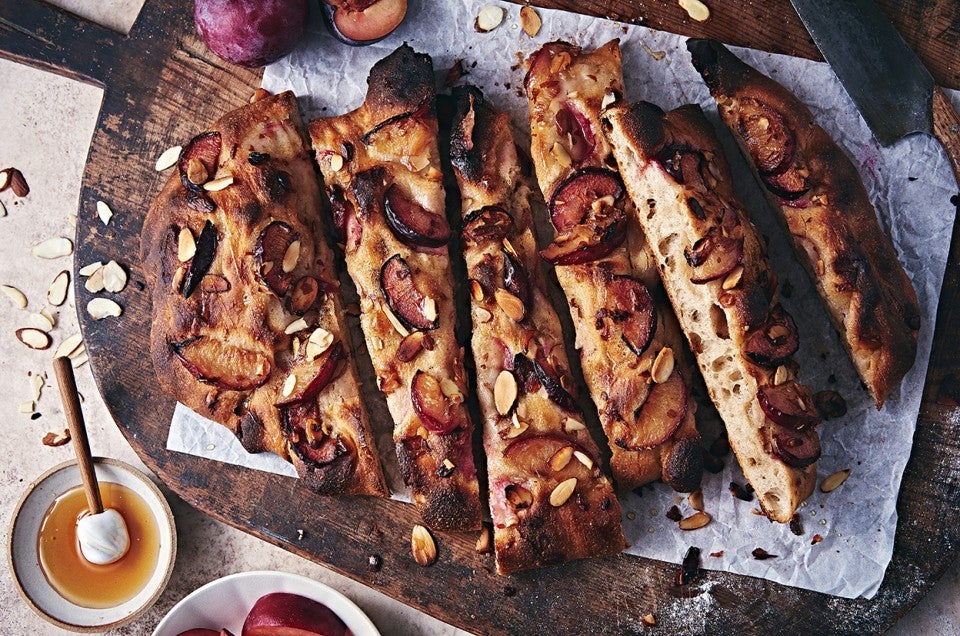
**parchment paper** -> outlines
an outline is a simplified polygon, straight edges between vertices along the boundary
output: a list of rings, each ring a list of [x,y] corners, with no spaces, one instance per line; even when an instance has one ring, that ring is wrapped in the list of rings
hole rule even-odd
[[[534,39],[519,29],[519,6],[503,4],[508,18],[495,31],[481,35],[473,29],[475,16],[486,1],[430,2],[411,0],[407,21],[385,41],[368,47],[348,48],[334,41],[314,14],[305,39],[293,54],[266,69],[262,85],[270,91],[295,90],[307,117],[331,116],[351,110],[363,102],[368,68],[404,41],[432,56],[439,82],[455,59],[462,58],[468,74],[463,80],[480,86],[497,105],[510,113],[521,144],[529,142],[527,103],[522,94],[523,69],[518,54],[527,55],[545,42],[563,38],[591,48],[618,36],[621,42],[627,98],[652,101],[667,109],[689,102],[700,103],[717,124],[736,178],[738,190],[758,227],[770,238],[770,254],[779,279],[794,289],[783,303],[799,324],[801,380],[817,391],[829,388],[839,391],[848,402],[848,414],[821,427],[823,456],[818,465],[821,478],[843,468],[853,469],[848,482],[829,495],[816,491],[800,510],[804,535],[796,537],[787,527],[751,513],[758,503],[738,500],[728,492],[729,482],[746,483],[731,454],[721,475],[705,474],[703,491],[706,508],[715,520],[703,529],[685,533],[663,515],[675,503],[686,516],[693,512],[684,498],[660,483],[623,497],[624,527],[632,554],[678,563],[690,545],[701,547],[705,568],[744,574],[843,597],[874,596],[891,557],[897,521],[896,501],[903,470],[910,454],[954,214],[949,199],[957,188],[938,143],[919,135],[888,149],[879,147],[827,65],[749,50],[735,49],[746,61],[786,85],[811,107],[817,120],[855,160],[885,227],[889,230],[918,294],[924,315],[917,362],[879,413],[864,390],[829,323],[824,310],[725,129],[719,123],[714,103],[691,64],[681,36],[557,11],[538,10],[544,26]],[[295,476],[293,468],[275,456],[249,456],[225,429],[179,406],[171,424],[168,449]],[[381,449],[390,454],[389,423],[376,423]],[[757,546],[778,557],[760,562],[750,555]],[[390,476],[397,498],[407,498],[395,474]],[[384,457],[388,469],[396,467],[393,457]],[[811,544],[816,533],[823,542]]]

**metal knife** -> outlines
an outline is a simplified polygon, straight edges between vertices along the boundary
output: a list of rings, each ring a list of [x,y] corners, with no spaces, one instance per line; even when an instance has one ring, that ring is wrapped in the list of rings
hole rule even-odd
[[[909,134],[920,132],[934,135],[945,148],[956,177],[960,180],[960,118],[941,89],[936,86],[929,72],[873,0],[790,0],[815,43],[860,111],[879,143],[886,146]]]

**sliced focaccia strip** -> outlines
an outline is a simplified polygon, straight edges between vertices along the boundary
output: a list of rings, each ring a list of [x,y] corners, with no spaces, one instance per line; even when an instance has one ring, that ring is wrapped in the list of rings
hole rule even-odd
[[[816,287],[860,375],[879,407],[915,362],[920,312],[915,290],[900,263],[888,234],[881,228],[862,181],[854,165],[831,137],[814,122],[809,109],[784,87],[741,61],[722,45],[710,40],[691,40],[687,42],[695,65],[718,103],[720,115],[747,156],[764,191],[792,239],[799,259]]]
[[[294,95],[287,92],[259,100],[228,114],[188,144],[180,156],[178,173],[171,177],[149,211],[142,231],[142,259],[153,297],[151,353],[160,384],[167,393],[199,413],[230,428],[249,452],[271,451],[292,462],[305,483],[321,493],[388,494],[360,393],[332,260],[319,214],[321,198]]]
[[[530,106],[531,156],[558,237],[540,254],[552,264],[570,306],[584,377],[612,450],[611,469],[618,488],[630,489],[659,478],[681,492],[699,488],[702,472],[701,442],[694,421],[695,403],[690,395],[692,366],[682,353],[681,335],[659,284],[655,261],[649,257],[649,247],[633,218],[632,209],[607,141],[600,128],[599,112],[604,101],[622,94],[621,59],[617,40],[588,53],[566,42],[549,43],[530,56],[525,86]]]
[[[688,105],[666,113],[652,104],[642,102],[630,107],[618,103],[605,111],[605,126],[629,193],[637,205],[636,216],[647,235],[661,269],[663,282],[696,358],[711,397],[727,427],[730,445],[769,518],[786,523],[814,487],[820,446],[816,426],[819,422],[809,389],[795,380],[797,364],[791,359],[799,344],[795,323],[777,301],[777,281],[769,265],[762,237],[746,216],[731,187],[732,179],[716,136],[698,106]]]
[[[615,554],[626,544],[620,530],[620,507],[609,480],[602,474],[598,450],[568,389],[572,388],[559,319],[547,296],[532,227],[528,183],[521,171],[508,115],[491,107],[477,88],[464,86],[453,89],[454,110],[450,155],[461,191],[463,223],[461,239],[469,280],[473,323],[472,350],[476,365],[478,398],[481,408],[497,571],[504,574],[574,559]]]
[[[358,109],[346,114],[309,123],[313,145],[329,194],[335,224],[344,246],[347,267],[360,295],[361,323],[375,372],[394,421],[394,436],[401,472],[426,523],[435,528],[466,530],[481,526],[481,503],[471,441],[473,426],[463,401],[468,392],[462,349],[456,341],[453,284],[447,247],[452,235],[445,216],[445,202],[438,154],[434,80],[431,59],[404,45],[372,67],[366,100]]]

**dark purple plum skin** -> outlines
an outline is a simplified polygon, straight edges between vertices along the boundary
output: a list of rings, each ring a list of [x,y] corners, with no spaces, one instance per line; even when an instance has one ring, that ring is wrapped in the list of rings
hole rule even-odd
[[[194,0],[194,20],[198,34],[212,51],[226,61],[245,67],[258,67],[274,62],[290,52],[302,36],[307,19],[307,0]]]

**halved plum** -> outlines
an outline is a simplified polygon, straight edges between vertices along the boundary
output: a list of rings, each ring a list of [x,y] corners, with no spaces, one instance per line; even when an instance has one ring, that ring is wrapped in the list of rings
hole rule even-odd
[[[201,335],[191,337],[183,341],[167,343],[171,351],[184,366],[197,380],[217,386],[224,389],[242,391],[254,389],[264,384],[270,375],[271,361],[266,355]]]
[[[514,296],[520,300],[526,310],[529,305],[531,296],[529,276],[521,262],[504,249],[502,250],[503,258],[503,280],[504,288]]]
[[[776,367],[795,353],[799,347],[799,338],[796,326],[791,316],[778,304],[771,308],[764,325],[756,329],[748,335],[744,348],[744,353],[753,363],[767,367]]]
[[[416,286],[409,265],[399,254],[394,254],[382,267],[380,273],[380,282],[381,290],[390,308],[398,319],[409,329],[422,330],[431,330],[437,328],[440,319],[435,315],[432,319],[425,314],[424,309],[426,299]]]
[[[802,431],[797,431],[786,429],[775,430],[772,434],[773,440],[772,450],[774,455],[785,463],[796,468],[804,468],[814,463],[821,455],[821,444],[816,430],[810,428]]]
[[[257,264],[257,273],[264,284],[279,297],[284,296],[290,288],[293,278],[293,272],[284,272],[283,261],[288,248],[300,236],[287,224],[280,221],[273,221],[263,230],[257,240],[254,252],[254,257]]]
[[[640,281],[628,276],[616,276],[606,286],[606,317],[620,327],[622,338],[629,348],[638,356],[642,354],[650,344],[656,330],[657,316],[652,298],[646,286]]]
[[[182,185],[189,191],[199,194],[204,194],[203,184],[214,176],[217,170],[222,144],[220,132],[212,131],[195,136],[181,151],[178,161],[178,169]],[[203,178],[197,179],[196,169],[196,161],[204,169],[199,173]],[[191,171],[191,160],[194,160],[194,172]]]
[[[703,171],[705,164],[704,155],[699,151],[685,144],[673,143],[665,146],[660,152],[655,155],[654,159],[677,183],[694,185],[695,181],[705,182]]]
[[[457,405],[443,393],[440,383],[433,375],[422,370],[417,370],[411,383],[411,396],[414,410],[425,427],[431,431],[441,435],[450,433],[457,428],[459,421],[459,410]]]
[[[564,180],[556,189],[551,197],[549,206],[552,222],[558,232],[565,232],[584,221],[592,210],[595,203],[605,197],[611,197],[615,205],[624,195],[625,189],[621,177],[616,173],[605,168],[589,167],[578,170]]]
[[[291,373],[296,376],[297,380],[295,387],[296,391],[287,397],[283,397],[274,404],[278,407],[283,407],[308,401],[314,398],[327,386],[342,373],[346,365],[347,354],[341,341],[338,341],[323,354],[308,363],[301,363],[291,369]]]
[[[561,106],[556,115],[555,124],[557,133],[564,142],[573,163],[579,165],[592,154],[596,143],[595,136],[589,119],[573,105],[568,102]]]
[[[622,448],[635,451],[656,447],[670,438],[680,425],[686,414],[688,406],[688,398],[686,384],[678,370],[675,369],[666,381],[654,384],[638,412],[633,413],[633,421],[626,420],[624,434],[617,437],[615,443]]]
[[[613,207],[604,207],[600,210],[593,210],[586,221],[557,236],[553,242],[540,252],[541,257],[555,265],[575,265],[599,260],[617,248],[626,237],[626,219],[623,211]]]
[[[561,450],[568,447],[583,454],[593,462],[593,466],[598,466],[597,462],[585,448],[574,441],[561,435],[548,433],[537,435],[531,435],[519,438],[512,442],[504,451],[504,456],[506,460],[513,463],[517,467],[520,474],[541,476],[555,476],[556,471],[551,467],[551,459]],[[572,459],[559,471],[564,475],[579,469],[591,472],[584,464],[576,459]]]
[[[488,242],[501,242],[512,229],[513,223],[512,217],[504,210],[498,206],[488,206],[472,212],[465,217],[463,229],[461,235],[464,240],[468,240],[477,245],[482,245]]]
[[[791,381],[782,384],[761,386],[758,390],[757,398],[762,410],[768,418],[777,424],[793,430],[800,430],[815,426],[819,423],[819,418],[814,408],[812,397],[809,390],[795,382]]]
[[[210,220],[206,221],[196,242],[195,253],[190,262],[183,284],[182,294],[186,299],[192,294],[212,265],[218,241],[218,232]]]
[[[695,242],[693,246],[684,250],[684,255],[687,262],[694,270],[690,280],[698,285],[724,277],[742,263],[743,255],[743,239],[725,235],[718,228],[714,227],[709,231],[707,235]]]
[[[346,44],[353,46],[363,46],[379,41],[391,33],[402,23],[407,11],[407,0],[322,0],[323,14],[328,27],[334,36]]]
[[[739,100],[737,128],[746,143],[748,151],[761,175],[777,175],[783,173],[790,166],[796,150],[796,138],[782,114],[766,103],[754,98],[744,97]]]
[[[451,236],[451,231],[444,217],[438,214],[428,211],[408,196],[399,185],[393,183],[387,191],[385,197],[385,216],[389,226],[398,239],[412,246],[433,247],[440,247],[447,244]]]

